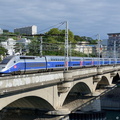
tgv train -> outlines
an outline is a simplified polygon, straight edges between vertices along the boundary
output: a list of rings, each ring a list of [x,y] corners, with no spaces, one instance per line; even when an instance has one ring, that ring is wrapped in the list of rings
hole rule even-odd
[[[0,74],[16,74],[29,73],[36,72],[49,71],[63,69],[67,66],[70,68],[77,68],[85,66],[90,66],[107,65],[116,64],[120,64],[120,58],[98,58],[80,57],[68,57],[67,62],[65,62],[65,57],[63,56],[41,56],[43,57],[37,56],[9,56],[5,58],[4,58],[2,62],[0,64]]]

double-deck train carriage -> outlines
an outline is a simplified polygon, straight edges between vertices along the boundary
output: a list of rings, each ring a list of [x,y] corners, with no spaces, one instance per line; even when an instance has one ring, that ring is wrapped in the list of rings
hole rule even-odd
[[[117,60],[116,64],[120,64],[120,58],[116,58],[116,62]]]
[[[22,66],[24,67],[24,72],[28,72],[26,73],[36,71],[38,72],[45,71],[47,70],[46,60],[45,57],[35,56],[20,56],[20,59],[23,60],[24,60],[24,62]]]
[[[83,66],[83,58],[81,57],[69,57],[69,67],[72,68],[77,68],[81,66]]]
[[[81,57],[68,57],[68,58],[67,62],[68,61],[66,64],[65,57],[63,56],[46,56],[47,65],[47,69],[49,70],[60,69],[64,69],[64,67],[68,66],[70,68],[74,68],[79,67],[84,65],[82,65],[83,61],[83,58]]]
[[[104,65],[104,59],[102,58],[97,58],[97,62],[98,60],[97,65],[99,66],[100,65]]]
[[[92,58],[93,60],[93,65],[95,66],[104,65],[104,59],[102,58]]]
[[[111,58],[103,58],[104,60],[104,65],[107,65],[111,64]]]
[[[69,68],[78,68],[84,66],[93,66],[104,65],[108,65],[112,64],[112,65],[116,64],[120,64],[120,58],[99,58],[79,57],[68,57],[68,63],[65,62],[65,56],[45,56],[41,57],[37,56],[11,56],[4,58],[4,59],[0,64],[0,74],[7,74],[5,73],[16,74],[26,73],[30,72],[31,73],[35,71],[36,72],[47,71],[59,69],[62,70],[64,69],[67,64]]]
[[[93,58],[85,57],[83,59],[83,66],[92,66],[93,64]]]
[[[104,59],[103,58],[99,58],[99,61],[100,65],[104,65]]]
[[[116,64],[117,63],[117,59],[115,58],[110,58],[110,64]]]
[[[93,63],[92,61],[93,66],[97,66],[99,63],[99,58],[92,58]]]
[[[51,71],[57,69],[64,69],[65,59],[65,57],[63,56],[46,56],[46,60],[47,64],[46,62],[47,66],[47,70]]]
[[[32,71],[30,72],[35,71],[43,70],[45,69],[46,71],[46,64],[45,57],[41,57],[29,56],[11,56],[7,57],[1,62],[0,67],[0,73],[6,73],[19,74],[25,72],[23,73],[27,72]]]

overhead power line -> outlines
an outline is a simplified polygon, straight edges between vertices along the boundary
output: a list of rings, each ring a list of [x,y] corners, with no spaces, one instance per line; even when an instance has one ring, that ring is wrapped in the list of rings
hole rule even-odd
[[[65,22],[60,22],[61,23],[56,24],[42,30],[37,33],[43,32],[44,31],[48,30],[48,29],[53,28],[53,27],[58,26],[57,28],[58,28],[63,25]],[[59,25],[59,26],[58,26]]]

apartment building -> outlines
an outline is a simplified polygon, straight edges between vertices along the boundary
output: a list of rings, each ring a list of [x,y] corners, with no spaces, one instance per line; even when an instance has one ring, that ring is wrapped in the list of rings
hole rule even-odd
[[[120,51],[120,33],[108,33],[108,43],[107,47],[109,52],[109,57],[120,57],[120,53],[119,55]]]
[[[95,45],[89,45],[89,42],[84,41],[82,42],[77,43],[75,49],[73,50],[81,52],[85,54],[88,54],[88,57],[90,53],[91,54],[97,55],[97,50]]]
[[[14,33],[17,33],[29,35],[33,35],[37,34],[37,27],[38,26],[34,25],[32,26],[31,26],[19,28],[14,29]]]

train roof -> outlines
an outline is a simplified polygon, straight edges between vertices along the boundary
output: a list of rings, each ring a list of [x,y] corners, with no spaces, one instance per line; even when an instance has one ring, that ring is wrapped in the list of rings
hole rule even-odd
[[[3,59],[10,59],[14,57],[15,56],[7,56]]]

